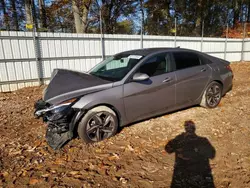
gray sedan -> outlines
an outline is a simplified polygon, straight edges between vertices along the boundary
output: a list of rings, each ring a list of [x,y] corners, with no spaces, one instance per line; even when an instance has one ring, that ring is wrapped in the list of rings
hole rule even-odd
[[[77,135],[83,140],[88,143],[97,142],[110,137],[117,133],[118,128],[131,123],[180,109],[196,105],[200,105],[207,108],[215,108],[219,103],[222,96],[232,88],[233,73],[227,61],[196,51],[178,48],[151,48],[147,49],[133,50],[120,53],[108,58],[86,73],[61,69],[55,69],[52,74],[50,83],[44,92],[43,99],[39,100],[35,105],[35,115],[42,118],[48,124],[46,137],[47,141],[52,148],[57,149],[61,147],[69,140]]]

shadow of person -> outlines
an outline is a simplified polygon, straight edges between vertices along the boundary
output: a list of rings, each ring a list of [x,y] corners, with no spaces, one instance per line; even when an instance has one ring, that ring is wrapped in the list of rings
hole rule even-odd
[[[172,140],[171,139],[165,147],[166,152],[170,154],[175,152],[175,160],[173,176],[171,186],[171,188],[194,188],[211,188],[215,187],[214,184],[210,166],[209,159],[213,159],[215,156],[215,151],[214,147],[210,143],[208,139],[204,137],[197,136],[195,132],[196,128],[195,127],[195,123],[192,121],[186,121],[184,124],[185,132],[177,136]]]

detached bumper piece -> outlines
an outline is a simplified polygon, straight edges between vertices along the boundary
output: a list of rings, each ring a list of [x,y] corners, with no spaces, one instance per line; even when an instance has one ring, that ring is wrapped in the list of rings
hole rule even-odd
[[[50,105],[42,100],[40,100],[35,103],[35,115],[37,118],[42,117],[44,122],[48,125],[47,127],[46,136],[46,140],[49,146],[55,150],[62,148],[65,144],[73,138],[73,133],[70,129],[70,125],[72,118],[73,117],[75,113],[73,109],[69,106],[67,107],[63,106],[62,108],[58,109],[54,109],[50,107]]]
[[[72,139],[73,135],[69,131],[60,133],[56,132],[55,129],[58,129],[53,126],[54,125],[49,124],[46,132],[46,140],[49,146],[55,150],[62,148],[66,143]]]
[[[42,110],[46,109],[50,107],[50,105],[41,99],[39,99],[34,105],[35,110],[34,115],[36,119],[37,117],[37,119],[41,117],[43,115],[41,114],[36,112],[38,112]]]

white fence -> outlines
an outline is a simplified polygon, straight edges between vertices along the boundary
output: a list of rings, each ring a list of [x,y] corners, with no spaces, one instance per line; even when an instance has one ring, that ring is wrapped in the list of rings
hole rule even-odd
[[[185,37],[161,36],[143,36],[143,42],[139,35],[104,35],[101,41],[101,35],[97,34],[79,34],[57,33],[43,33],[21,32],[10,32],[2,31],[0,34],[0,92],[11,91],[24,87],[38,85],[43,82],[48,83],[49,78],[54,68],[63,68],[81,71],[86,71],[101,61],[102,57],[106,57],[122,51],[134,49],[154,47],[177,47],[193,49],[207,53],[211,55],[231,61],[250,60],[250,40],[217,38]]]

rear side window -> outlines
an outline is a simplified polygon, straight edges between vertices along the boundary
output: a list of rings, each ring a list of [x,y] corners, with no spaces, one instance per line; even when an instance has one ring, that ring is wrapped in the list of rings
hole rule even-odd
[[[201,64],[198,55],[194,54],[195,53],[183,52],[174,52],[173,54],[175,61],[176,66],[176,70],[179,70],[192,67],[197,66],[199,66]]]

